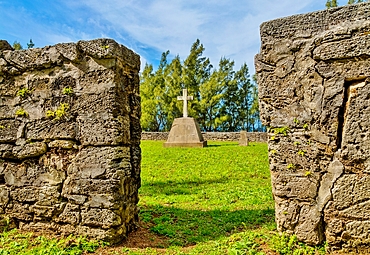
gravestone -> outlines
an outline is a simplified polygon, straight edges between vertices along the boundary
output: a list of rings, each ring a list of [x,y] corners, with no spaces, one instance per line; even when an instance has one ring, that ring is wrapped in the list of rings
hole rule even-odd
[[[76,43],[63,43],[47,47],[13,51],[4,41],[0,55],[0,227],[6,221],[22,230],[65,235],[84,235],[90,238],[101,239],[114,243],[124,239],[129,231],[134,229],[138,221],[138,190],[140,186],[140,139],[141,135],[140,118],[139,76],[140,60],[138,55],[111,39],[98,39],[90,41],[80,41]]]
[[[187,95],[187,89],[183,89],[183,96],[179,96],[178,99],[183,101],[183,118],[176,118],[173,123],[167,140],[164,144],[164,147],[202,147],[207,146],[207,141],[204,141],[199,125],[195,119],[188,116],[187,101],[189,100],[193,100],[193,97]]]
[[[261,117],[264,125],[269,126],[269,158],[278,230],[297,235],[299,240],[311,244],[318,244],[326,241],[331,251],[357,252],[368,253],[370,237],[370,57],[370,3],[362,3],[269,21],[261,24],[261,52],[256,56],[255,63],[258,80]]]
[[[240,131],[239,145],[242,146],[248,146],[248,141],[247,132],[245,131]]]

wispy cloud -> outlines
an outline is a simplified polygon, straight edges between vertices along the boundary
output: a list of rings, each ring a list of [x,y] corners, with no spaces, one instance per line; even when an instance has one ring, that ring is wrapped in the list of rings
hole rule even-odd
[[[42,46],[67,41],[76,41],[82,39],[92,39],[98,37],[110,37],[132,49],[141,55],[142,65],[147,61],[155,64],[160,58],[160,53],[169,49],[172,55],[179,55],[183,60],[188,54],[192,44],[198,37],[205,46],[205,56],[210,57],[212,64],[217,65],[220,57],[226,57],[234,60],[238,69],[242,63],[246,62],[253,73],[253,59],[259,48],[259,26],[262,22],[276,18],[325,8],[322,0],[308,0],[304,1],[286,0],[245,1],[235,0],[205,0],[201,1],[197,0],[112,0],[108,1],[94,0],[83,0],[45,1],[41,0],[25,1],[20,0],[8,2],[0,1],[0,38],[25,42],[32,38],[37,46]]]

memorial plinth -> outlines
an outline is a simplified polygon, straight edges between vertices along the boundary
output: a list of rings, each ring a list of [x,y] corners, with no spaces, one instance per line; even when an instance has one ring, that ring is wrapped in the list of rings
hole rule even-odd
[[[193,100],[193,97],[187,95],[187,89],[183,89],[183,96],[178,96],[177,100],[181,100],[184,102],[183,107],[183,118],[176,118],[173,123],[168,137],[167,142],[164,143],[164,147],[203,147],[207,146],[207,142],[203,138],[199,125],[194,118],[188,117],[187,106],[187,100]]]
[[[164,143],[164,147],[203,147],[207,146],[207,141],[204,141],[199,125],[194,118],[186,117],[181,118],[176,118],[173,123],[169,134],[167,142]]]

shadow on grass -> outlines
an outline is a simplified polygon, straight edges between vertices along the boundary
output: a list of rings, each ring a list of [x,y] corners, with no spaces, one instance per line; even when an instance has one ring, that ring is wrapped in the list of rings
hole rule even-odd
[[[175,181],[171,180],[165,181],[159,181],[147,182],[142,184],[142,188],[146,188],[144,187],[147,186],[151,189],[151,194],[160,193],[162,189],[170,189],[174,190],[178,187],[179,188],[183,188],[183,189],[187,188],[190,186],[198,187],[197,186],[213,184],[218,183],[216,184],[222,183],[226,183],[230,181],[225,178],[216,178],[212,179],[204,180],[199,179],[189,180]]]
[[[274,209],[260,210],[238,210],[234,211],[212,210],[208,211],[196,210],[186,210],[173,207],[168,207],[160,205],[155,206],[142,206],[140,209],[140,220],[149,226],[150,231],[160,236],[164,236],[168,241],[167,245],[175,245],[184,246],[193,245],[200,242],[204,242],[228,236],[236,232],[246,231],[262,227],[269,227],[274,226]]]

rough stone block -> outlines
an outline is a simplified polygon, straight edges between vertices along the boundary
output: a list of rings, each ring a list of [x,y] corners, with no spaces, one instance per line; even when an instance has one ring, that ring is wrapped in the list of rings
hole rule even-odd
[[[370,3],[363,3],[265,22],[261,26],[261,51],[255,58],[262,123],[269,127],[269,157],[273,191],[276,207],[276,219],[279,230],[294,234],[302,241],[312,244],[318,244],[326,240],[329,245],[329,251],[341,250],[345,252],[367,252],[369,224],[370,160],[370,131],[369,126],[370,112],[370,63],[369,59]]]
[[[134,229],[138,220],[138,190],[140,186],[140,134],[140,114],[139,77],[140,59],[138,55],[111,39],[99,39],[90,41],[82,41],[19,51],[14,51],[5,41],[0,41],[0,218],[9,217],[14,225],[26,231],[49,231],[55,234],[69,234],[82,235],[111,242],[118,242],[125,238],[128,232]]]

